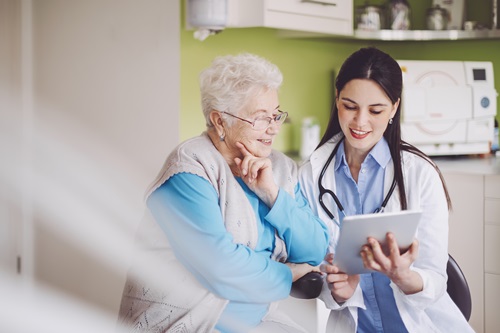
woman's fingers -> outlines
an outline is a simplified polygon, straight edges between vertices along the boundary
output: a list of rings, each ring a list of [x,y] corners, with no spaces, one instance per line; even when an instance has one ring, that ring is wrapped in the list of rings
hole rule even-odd
[[[418,241],[414,240],[412,244],[408,250],[401,254],[396,239],[392,233],[387,233],[384,248],[382,246],[377,240],[371,237],[368,238],[368,243],[363,246],[360,253],[365,268],[371,269],[388,275],[390,279],[406,272],[411,264],[418,257]]]
[[[244,157],[240,158],[236,157],[234,160],[236,164],[240,169],[240,172],[243,177],[247,176],[249,168],[248,164],[249,164],[250,159],[255,157],[246,149],[246,147],[240,142],[236,142],[236,145],[239,149],[243,156]]]
[[[386,240],[388,251],[389,251],[388,256],[392,262],[393,262],[397,261],[399,256],[400,256],[400,252],[398,244],[393,233],[389,232],[386,236]]]
[[[321,271],[327,274],[325,280],[329,287],[331,291],[332,295],[337,302],[343,302],[350,298],[353,294],[359,282],[359,275],[350,275],[341,272],[337,266],[332,264],[334,256],[332,253],[326,253],[324,260],[328,263],[320,265]]]
[[[326,254],[324,258],[324,260],[331,264],[333,264],[333,262],[334,254],[330,252]]]
[[[365,268],[367,268],[378,271],[381,271],[391,265],[391,261],[385,254],[380,243],[376,239],[372,237],[368,237],[367,241],[368,243],[362,247],[361,251],[361,255]]]
[[[320,266],[312,266],[312,268],[311,272],[315,272],[322,273],[321,269],[320,271]]]
[[[236,164],[239,168],[242,177],[246,178],[247,181],[251,183],[258,178],[260,171],[265,169],[271,166],[270,160],[266,158],[258,158],[251,156],[247,156],[242,159],[236,158],[234,160]]]
[[[332,283],[335,284],[343,282],[347,282],[348,278],[348,275],[343,273],[339,273],[335,274],[329,274],[326,276],[326,280],[328,283]]]
[[[236,145],[240,150],[241,152],[244,157],[249,156],[253,156],[246,148],[242,143],[238,141],[237,143],[236,141]]]
[[[258,176],[260,170],[269,166],[270,164],[270,160],[265,158],[259,158],[250,153],[246,148],[241,142],[236,142],[236,145],[240,150],[244,158],[235,158],[234,160],[240,169],[241,175],[244,177],[248,176],[247,179],[250,183],[254,181]]]
[[[255,180],[258,176],[260,171],[270,166],[270,160],[266,158],[254,158],[249,161],[248,169],[248,173],[251,179],[251,180]]]
[[[292,278],[293,282],[294,282],[305,275],[310,272],[317,272],[321,273],[318,266],[312,266],[306,263],[292,263],[286,262],[288,263],[285,263],[290,269],[292,273]]]
[[[329,264],[321,264],[320,266],[320,270],[325,273],[330,274],[336,274],[340,272],[339,268],[337,266]]]
[[[368,245],[366,245],[362,247],[360,254],[365,268],[379,271],[382,268],[376,260],[373,251],[373,249]]]
[[[368,245],[370,249],[371,254],[368,258],[378,262],[381,263],[387,258],[383,252],[381,244],[375,239],[371,237],[368,237]]]

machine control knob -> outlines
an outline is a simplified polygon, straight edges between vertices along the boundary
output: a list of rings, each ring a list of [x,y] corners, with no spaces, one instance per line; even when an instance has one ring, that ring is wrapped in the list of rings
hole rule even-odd
[[[490,101],[488,97],[483,97],[480,102],[481,106],[484,108],[488,108],[489,104],[490,106]]]

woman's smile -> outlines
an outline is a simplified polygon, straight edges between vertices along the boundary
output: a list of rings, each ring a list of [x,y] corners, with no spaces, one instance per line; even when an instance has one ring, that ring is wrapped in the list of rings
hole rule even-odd
[[[351,128],[350,131],[351,131],[351,135],[356,139],[363,139],[371,132],[366,131],[356,130]]]
[[[258,139],[257,141],[261,142],[262,143],[267,146],[271,146],[273,141],[272,139]]]

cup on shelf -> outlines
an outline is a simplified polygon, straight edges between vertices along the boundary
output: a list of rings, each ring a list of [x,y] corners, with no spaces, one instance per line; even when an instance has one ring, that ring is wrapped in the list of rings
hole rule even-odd
[[[466,31],[470,31],[475,30],[478,24],[478,22],[474,21],[465,21],[464,24],[464,30]]]
[[[409,4],[407,0],[390,0],[388,4],[388,12],[389,28],[392,30],[411,30],[411,9]]]
[[[382,7],[377,5],[371,5],[367,3],[364,5],[356,7],[356,27],[358,30],[373,31],[378,31],[384,27],[384,12]]]
[[[427,9],[426,22],[428,30],[446,30],[448,25],[449,19],[449,13],[447,9],[443,8],[438,5]]]

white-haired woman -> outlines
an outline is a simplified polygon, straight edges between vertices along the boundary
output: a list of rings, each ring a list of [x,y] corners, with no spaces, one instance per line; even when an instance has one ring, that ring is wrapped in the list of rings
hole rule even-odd
[[[278,90],[282,82],[282,75],[277,67],[261,57],[249,54],[219,57],[199,76],[203,112],[208,129],[199,136],[181,143],[168,157],[161,171],[147,193],[147,205],[152,216],[141,225],[141,238],[147,249],[129,275],[125,288],[120,311],[120,320],[143,332],[275,332],[281,329],[287,332],[305,332],[302,328],[276,310],[276,301],[288,298],[293,281],[316,269],[325,255],[328,244],[328,232],[324,223],[314,216],[301,192],[298,184],[296,164],[283,154],[272,149],[272,143],[287,115],[279,109]],[[162,277],[163,283],[151,283],[138,277],[138,271]],[[157,259],[156,264],[147,264],[151,258]]]

